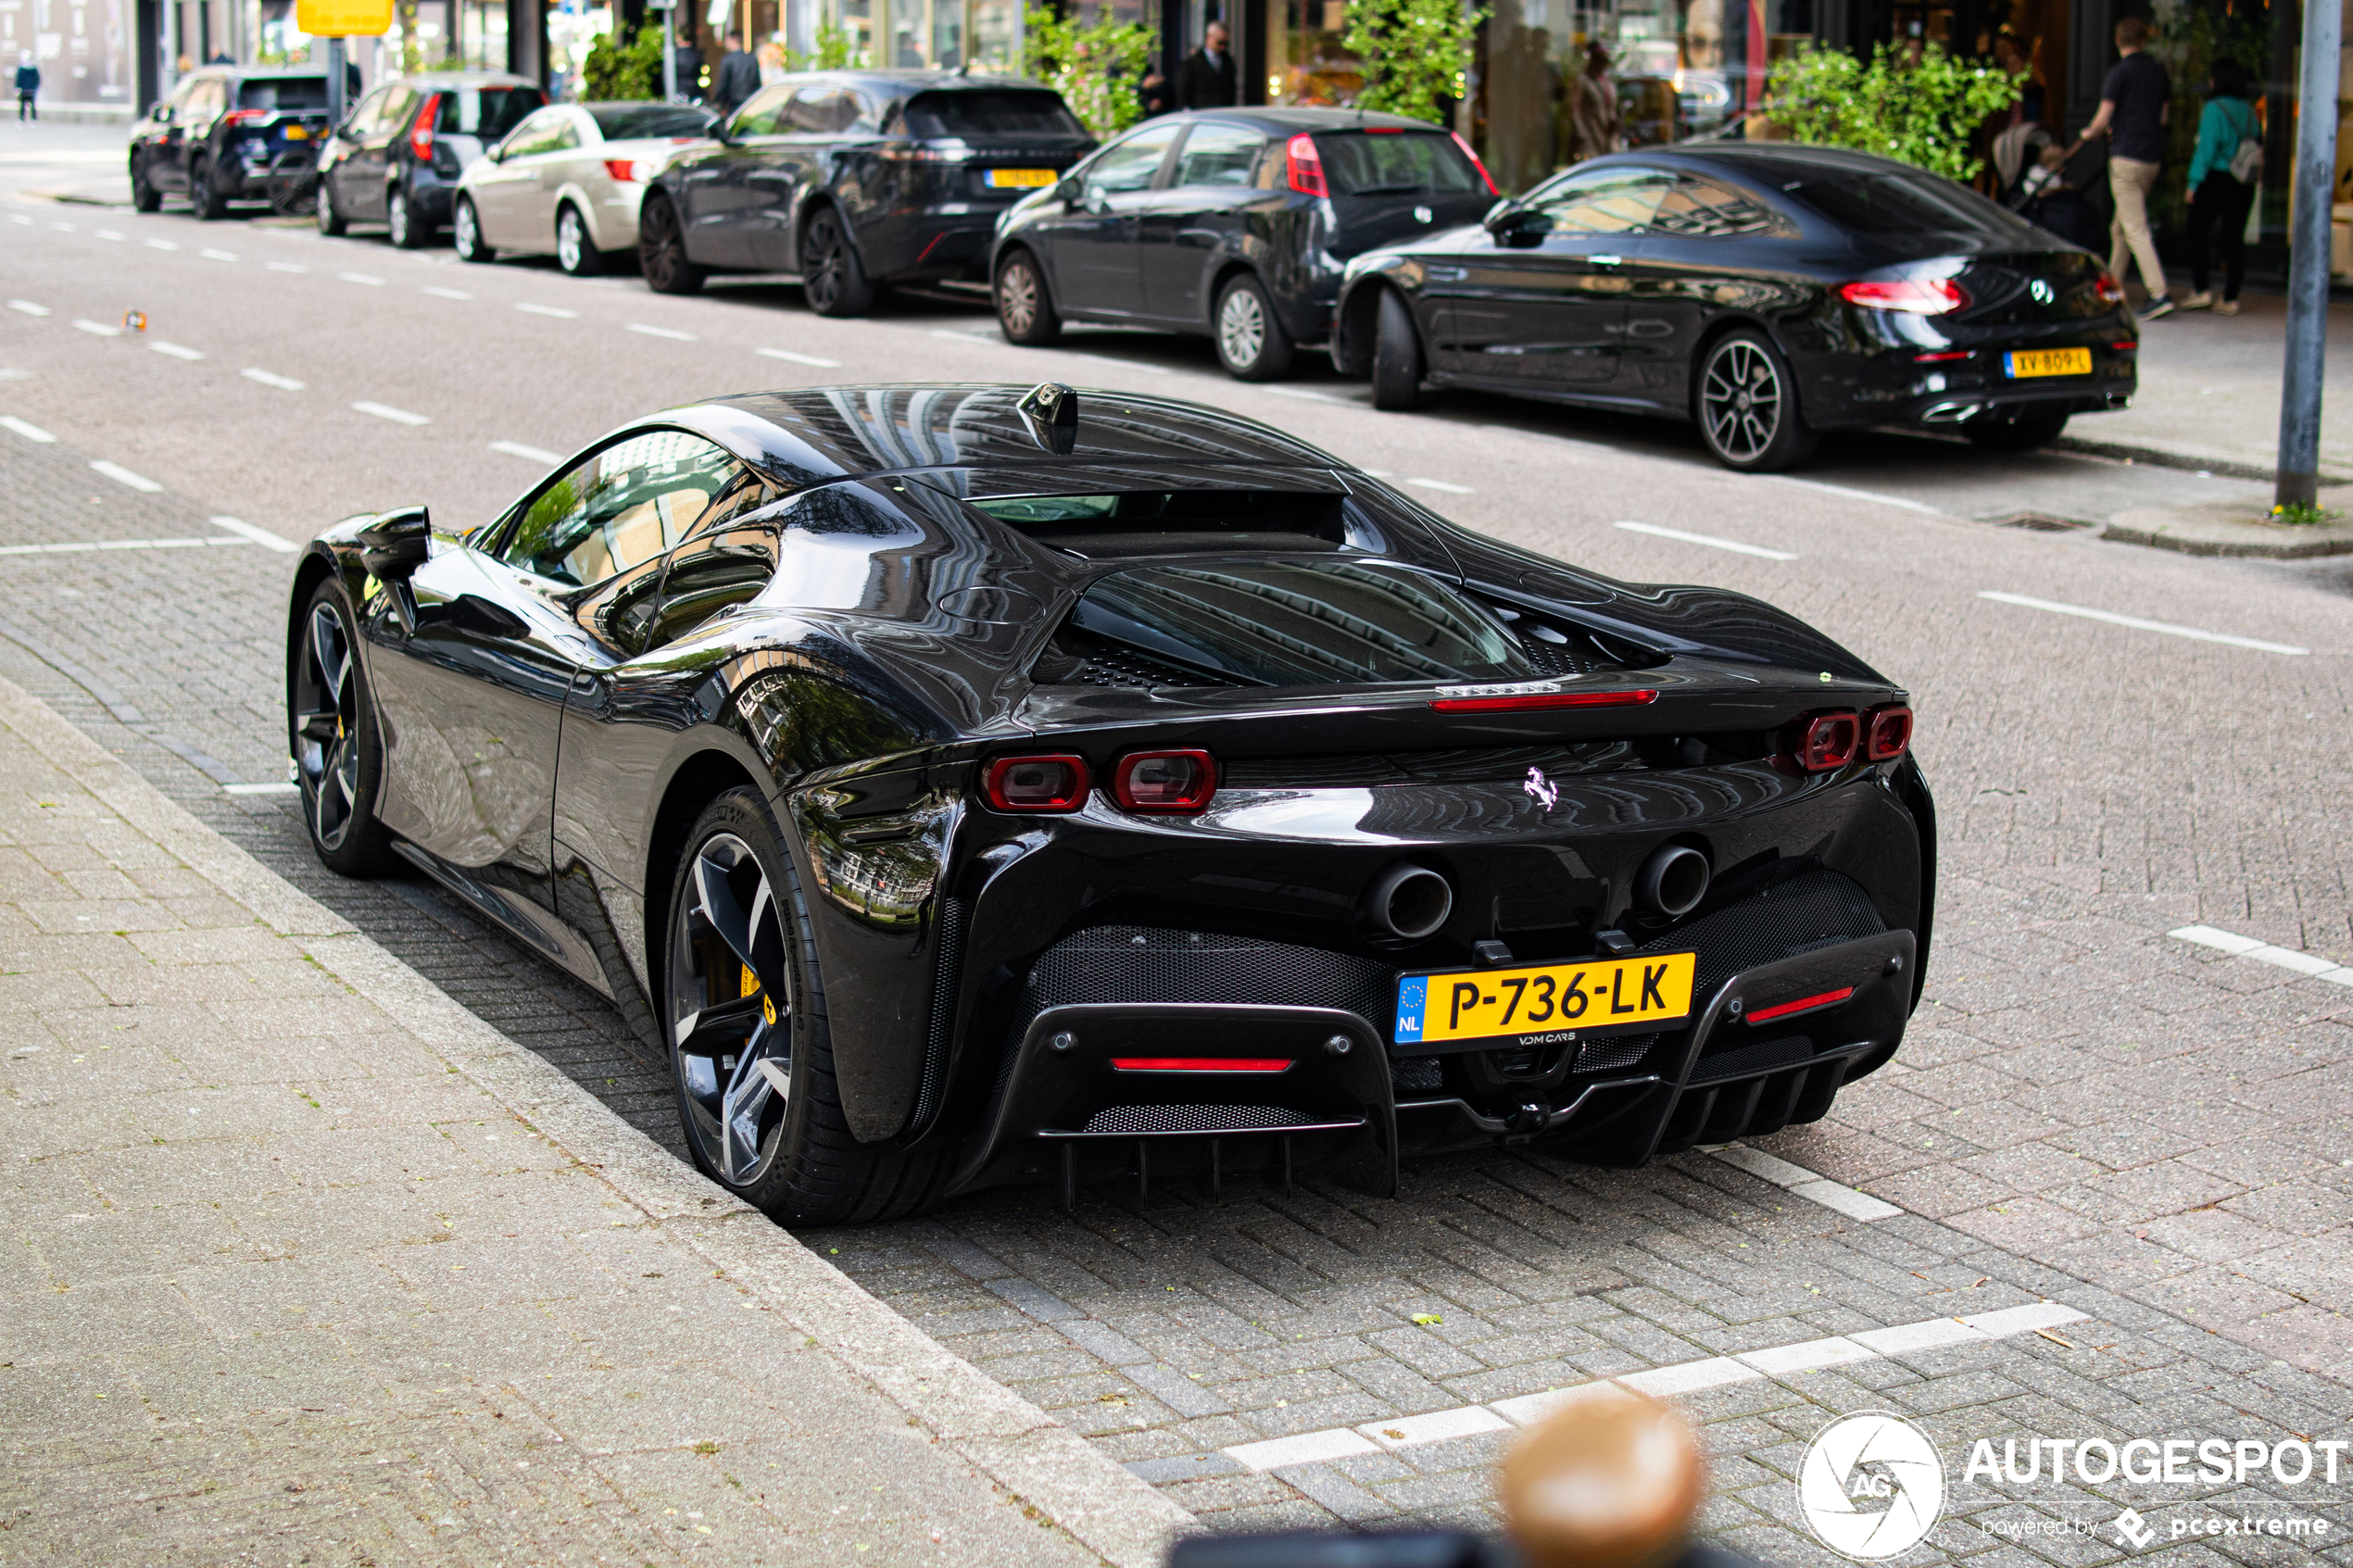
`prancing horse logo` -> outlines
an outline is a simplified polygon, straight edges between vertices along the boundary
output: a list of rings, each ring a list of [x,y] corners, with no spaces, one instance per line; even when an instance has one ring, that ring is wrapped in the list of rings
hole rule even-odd
[[[1530,766],[1521,787],[1523,792],[1539,803],[1547,815],[1557,803],[1559,789],[1539,767]]]

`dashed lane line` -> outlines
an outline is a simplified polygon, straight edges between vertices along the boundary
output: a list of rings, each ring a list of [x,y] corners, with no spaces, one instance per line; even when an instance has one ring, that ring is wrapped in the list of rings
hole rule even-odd
[[[247,368],[240,370],[241,375],[260,384],[285,391],[301,391],[307,389],[304,382],[258,368]]]
[[[554,319],[570,320],[577,318],[579,312],[571,309],[541,305],[532,302],[520,302],[514,307],[519,311]]]
[[[644,335],[682,342],[698,342],[696,334],[643,323],[627,323],[624,330]]]
[[[1895,1217],[1905,1212],[1899,1207],[1829,1179],[1813,1171],[1744,1145],[1736,1143],[1705,1149],[1715,1158],[1804,1198],[1861,1222],[1870,1222]]]
[[[339,272],[337,278],[341,281],[370,286],[384,286],[384,281],[382,277],[355,272]]]
[[[148,346],[155,352],[190,362],[201,361],[208,357],[203,352],[184,345],[158,340],[150,343]]]
[[[228,784],[222,786],[224,793],[233,796],[267,796],[298,794],[301,786],[292,782]]]
[[[96,335],[110,337],[121,336],[123,331],[121,327],[82,319],[75,319],[70,324],[78,330]]]
[[[280,261],[265,262],[265,269],[273,271],[296,274],[307,274],[309,269],[300,264]]]
[[[517,442],[501,440],[488,443],[488,450],[548,466],[562,460],[560,454]]]
[[[158,238],[149,238],[144,242],[148,247],[167,251],[177,251],[180,247],[176,242]]]
[[[763,347],[754,350],[758,355],[784,361],[822,369],[837,369],[841,367],[840,361],[783,349]]]
[[[2213,632],[1989,589],[1977,596],[2000,603],[2095,621],[2133,629],[2288,656],[2309,656],[2309,648]]]
[[[107,459],[94,459],[88,465],[93,470],[130,488],[145,493],[159,493],[165,486]]]
[[[227,262],[236,262],[239,258],[236,254],[212,248],[205,248],[198,252],[199,256],[206,258]]]
[[[1936,516],[1945,515],[1940,508],[1906,498],[1820,481],[1804,479],[1783,474],[1762,476],[1774,482]]]
[[[93,231],[94,236],[105,240],[114,242],[123,242],[126,237],[122,233],[109,230],[101,229]]]
[[[471,301],[474,296],[470,293],[440,286],[427,285],[420,291],[426,295],[446,299],[463,301]]]
[[[2334,960],[2205,925],[2189,925],[2168,932],[2171,937],[2222,951],[2232,956],[2248,959],[2340,985],[2353,987],[2353,966],[2338,965]]]
[[[55,444],[57,437],[44,429],[15,416],[0,415],[0,428],[4,428],[27,440],[39,444]]]
[[[62,542],[0,546],[0,557],[44,554],[180,549],[247,545],[249,541],[238,537],[203,537]]]
[[[296,553],[302,547],[296,542],[233,516],[214,515],[208,518],[208,521],[244,541],[258,545],[276,553]]]
[[[1353,400],[1310,389],[1275,385],[1261,385],[1258,390],[1274,395],[1331,405],[1343,406],[1351,404]]]
[[[75,226],[65,222],[53,221],[50,226],[53,231],[70,233],[76,232]]]
[[[1613,525],[1620,530],[1780,561],[1793,561],[1800,558],[1796,554],[1721,537],[1633,521],[1619,521]]]
[[[372,401],[361,400],[349,405],[354,410],[409,426],[422,426],[432,422],[429,417]]]
[[[2088,1320],[2089,1314],[2052,1300],[1963,1316],[1934,1319],[1666,1366],[1571,1387],[1415,1416],[1226,1447],[1221,1451],[1251,1471],[1264,1473],[1532,1425],[1583,1394],[1613,1386],[1658,1398],[1969,1343],[1986,1343]]]
[[[1409,476],[1403,480],[1403,483],[1454,495],[1476,495],[1475,488],[1431,478]]]
[[[52,314],[50,308],[31,301],[20,299],[10,299],[7,303],[9,308],[31,316],[44,318]]]

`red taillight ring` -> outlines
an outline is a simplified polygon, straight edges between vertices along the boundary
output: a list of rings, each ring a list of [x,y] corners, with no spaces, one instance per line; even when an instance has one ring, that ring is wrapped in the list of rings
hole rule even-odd
[[[1791,725],[1786,743],[1787,755],[1801,769],[1808,773],[1830,771],[1850,765],[1862,748],[1862,728],[1857,715],[1849,709],[1810,715]]]
[[[1747,1015],[1746,1022],[1754,1025],[1823,1009],[1842,1003],[1854,996],[1856,987],[1851,985],[1754,1011]]]
[[[1287,182],[1290,189],[1299,194],[1318,197],[1328,196],[1328,187],[1313,133],[1302,132],[1291,137],[1286,144]]]
[[[1196,814],[1207,809],[1215,795],[1217,773],[1215,762],[1209,753],[1193,747],[1132,753],[1120,759],[1113,767],[1112,796],[1126,810],[1151,814]],[[1172,788],[1158,780],[1139,783],[1138,775],[1150,764],[1189,764],[1189,776],[1182,786]]]
[[[1869,710],[1864,717],[1864,746],[1867,759],[1874,762],[1894,761],[1904,756],[1908,747],[1913,727],[1913,715],[1908,707],[1901,704],[1889,704]]]
[[[1021,814],[1066,813],[1078,810],[1085,805],[1090,791],[1090,773],[1085,759],[1071,754],[1046,754],[1000,758],[989,763],[985,778],[984,791],[989,804],[998,810]],[[1060,789],[1043,797],[1017,797],[1013,791],[1017,787],[1011,776],[1016,769],[1027,766],[1057,766],[1068,771]]]

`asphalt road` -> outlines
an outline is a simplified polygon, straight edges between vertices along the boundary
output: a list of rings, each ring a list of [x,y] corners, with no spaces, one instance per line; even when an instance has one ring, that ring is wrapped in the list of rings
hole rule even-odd
[[[2207,561],[1988,521],[2025,512],[2069,519],[2227,493],[2237,482],[2059,456],[1994,459],[1952,443],[1880,434],[1834,442],[1800,475],[1745,479],[1714,468],[1684,430],[1478,397],[1390,416],[1329,375],[1248,387],[1219,375],[1205,343],[1075,331],[1052,352],[1005,345],[982,310],[952,297],[901,298],[868,322],[815,319],[788,286],[736,283],[693,300],[651,296],[634,277],[582,283],[539,262],[482,267],[245,220],[213,224],[29,198],[67,167],[0,163],[0,668],[658,1137],[673,1141],[664,1082],[601,1006],[415,884],[340,884],[311,863],[281,797],[233,789],[283,778],[275,679],[287,558],[214,519],[297,539],[333,517],[422,500],[445,519],[484,518],[601,430],[669,402],[760,387],[936,379],[996,380],[1195,396],[1266,420],[1396,480],[1460,521],[1620,576],[1737,586],[1810,618],[1910,687],[1944,829],[1941,919],[1925,1007],[1898,1061],[1771,1150],[1901,1208],[1885,1216],[1782,1171],[1692,1155],[1629,1176],[1517,1151],[1426,1162],[1393,1204],[1325,1187],[1089,1194],[1074,1223],[1036,1193],[984,1194],[917,1223],[806,1236],[931,1333],[1095,1437],[1215,1524],[1482,1516],[1499,1403],[1595,1376],[1651,1373],[1706,1419],[1718,1483],[1707,1527],[1772,1562],[1822,1561],[1789,1486],[1804,1442],[1834,1412],[1874,1405],[1915,1414],[1946,1448],[1950,1512],[1925,1550],[1950,1560],[1996,1550],[2077,1564],[2129,1554],[2107,1535],[2011,1540],[1986,1531],[2033,1515],[2102,1525],[2127,1501],[2156,1521],[2209,1497],[2353,1519],[2353,1464],[2333,1486],[1963,1484],[1958,1461],[1975,1437],[2341,1433],[2353,1382],[2353,986],[2308,972],[2353,960],[2344,824],[2353,802],[2353,565]],[[1834,1368],[1759,1375],[1661,1370],[2047,1299],[2088,1319],[1936,1347],[1918,1336]],[[2195,924],[2273,947],[2249,958],[2167,934]],[[2145,1555],[2270,1551],[2163,1537]],[[34,546],[201,538],[216,544],[103,551]]]

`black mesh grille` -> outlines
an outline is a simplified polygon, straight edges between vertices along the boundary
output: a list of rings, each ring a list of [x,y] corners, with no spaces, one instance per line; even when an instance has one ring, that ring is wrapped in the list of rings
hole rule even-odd
[[[1339,1008],[1357,1012],[1384,1032],[1393,1014],[1394,972],[1378,960],[1290,944],[1203,933],[1133,926],[1104,926],[1076,933],[1051,947],[1035,963],[1025,987],[1017,1031],[1049,1007],[1094,1003],[1184,1002]]]
[[[1440,1090],[1444,1083],[1441,1059],[1435,1057],[1407,1057],[1392,1060],[1393,1085],[1399,1095],[1430,1093]]]
[[[950,897],[939,902],[937,929],[936,969],[925,1060],[913,1122],[918,1126],[926,1124],[937,1102],[952,1035],[961,973],[966,909],[963,901]]]
[[[1082,1130],[1090,1135],[1124,1135],[1255,1129],[1303,1125],[1315,1120],[1302,1112],[1283,1107],[1243,1105],[1151,1105],[1113,1107],[1096,1113]]]
[[[1230,685],[1236,684],[1159,661],[1131,651],[1105,646],[1090,653],[1075,675],[1069,678],[1070,683],[1116,688],[1198,687]]]
[[[1526,656],[1540,673],[1547,675],[1573,675],[1622,667],[1604,658],[1582,636],[1555,643],[1541,633],[1563,635],[1550,626],[1543,626],[1524,620],[1513,628]]]
[[[1574,1071],[1583,1073],[1609,1071],[1632,1065],[1637,1062],[1660,1036],[1656,1033],[1603,1037],[1580,1043]]]
[[[1710,1078],[1737,1075],[1806,1061],[1813,1056],[1813,1043],[1806,1036],[1783,1036],[1748,1044],[1736,1044],[1736,1048],[1712,1052],[1705,1060],[1705,1076]]]

